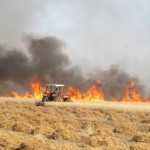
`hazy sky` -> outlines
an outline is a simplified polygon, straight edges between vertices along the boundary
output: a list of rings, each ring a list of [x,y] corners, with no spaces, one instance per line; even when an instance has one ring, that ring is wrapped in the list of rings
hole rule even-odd
[[[68,54],[73,62],[79,65],[86,70],[91,70],[91,68],[99,67],[106,70],[111,64],[116,64],[131,74],[139,76],[142,82],[146,83],[150,88],[150,15],[150,0],[31,0],[0,0],[0,43],[12,47],[21,47],[25,49],[24,45],[22,41],[22,37],[29,34],[48,36],[53,35],[65,41],[67,46],[65,50]]]

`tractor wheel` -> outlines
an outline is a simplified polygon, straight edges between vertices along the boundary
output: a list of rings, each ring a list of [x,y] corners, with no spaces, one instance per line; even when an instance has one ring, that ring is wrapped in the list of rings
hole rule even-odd
[[[47,96],[43,96],[42,101],[43,102],[44,102],[48,101],[48,97]]]

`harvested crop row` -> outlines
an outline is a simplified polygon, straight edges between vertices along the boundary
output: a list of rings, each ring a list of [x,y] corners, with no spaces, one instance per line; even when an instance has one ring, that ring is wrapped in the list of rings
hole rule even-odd
[[[20,103],[8,102],[10,103],[0,103],[0,149],[22,149],[26,150],[45,149],[73,149],[71,150],[78,149],[99,149],[97,150],[104,149],[121,149],[127,150],[129,149],[133,150],[137,149],[144,149],[148,150],[150,147],[150,116],[149,112],[131,112],[108,110],[102,110],[96,109],[96,110],[73,107],[66,106],[66,107],[53,106],[45,107],[39,107],[32,105],[28,103],[24,104]]]

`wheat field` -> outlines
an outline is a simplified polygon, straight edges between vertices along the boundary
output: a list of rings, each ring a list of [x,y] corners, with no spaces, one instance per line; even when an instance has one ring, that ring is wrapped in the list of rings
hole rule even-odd
[[[113,102],[106,102],[78,101],[67,103],[55,102],[47,103],[44,107],[40,106],[35,106],[34,102],[39,100],[33,99],[17,99],[11,98],[5,97],[7,98],[0,98],[0,150],[72,150],[115,150],[150,150],[150,103],[135,103]]]

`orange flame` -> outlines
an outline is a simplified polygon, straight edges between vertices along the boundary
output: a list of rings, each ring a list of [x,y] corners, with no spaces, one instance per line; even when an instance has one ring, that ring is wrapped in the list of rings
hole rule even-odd
[[[105,101],[104,94],[103,90],[99,88],[99,82],[98,82],[93,85],[85,92],[84,93],[79,91],[79,90],[72,87],[69,87],[66,94],[70,96],[72,100],[83,100],[100,101]],[[135,86],[134,82],[131,81],[129,87],[128,85],[125,89],[125,96],[120,100],[121,99],[112,98],[113,101],[117,101],[134,102],[144,102],[148,101],[148,98],[145,96],[139,93],[138,94],[138,89],[135,88]],[[23,95],[18,94],[17,92],[13,92],[14,97],[19,98],[42,98],[43,93],[45,89],[46,88],[43,88],[40,81],[36,81],[38,82],[31,83],[31,87],[33,91],[33,94],[31,94],[28,92],[27,92]]]
[[[31,83],[31,86],[33,91],[33,95],[28,92],[27,91],[24,95],[20,95],[16,92],[13,92],[14,97],[19,98],[41,98],[43,94],[44,90],[44,88],[42,86],[40,81],[38,81],[34,83]]]
[[[87,100],[100,101],[104,101],[104,94],[102,90],[98,87],[98,83],[97,83],[93,85],[84,93],[83,93],[78,90],[73,88],[74,87],[69,87],[67,93],[67,95],[71,96],[71,99],[74,100]]]
[[[134,85],[136,84],[132,81],[131,81],[129,86],[127,87],[126,88],[126,93],[122,100],[124,101],[131,102],[144,102],[148,101],[148,98],[145,96],[139,93],[138,92]]]

